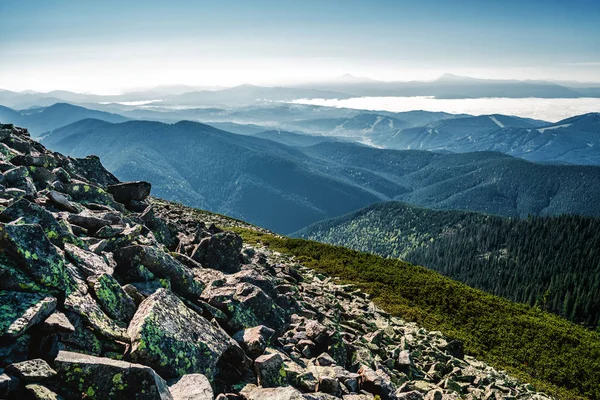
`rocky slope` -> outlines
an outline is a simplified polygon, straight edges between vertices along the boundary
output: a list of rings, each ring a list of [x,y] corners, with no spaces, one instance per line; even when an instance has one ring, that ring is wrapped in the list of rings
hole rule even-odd
[[[459,399],[547,399],[532,388],[462,353],[462,344],[393,317],[374,306],[362,292],[308,269],[289,256],[244,244],[237,234],[219,229],[214,225],[241,225],[245,223],[159,201],[149,201],[150,184],[143,182],[121,183],[102,167],[98,158],[72,159],[46,150],[22,129],[3,124],[0,128],[0,248],[0,397],[47,399],[244,399]]]

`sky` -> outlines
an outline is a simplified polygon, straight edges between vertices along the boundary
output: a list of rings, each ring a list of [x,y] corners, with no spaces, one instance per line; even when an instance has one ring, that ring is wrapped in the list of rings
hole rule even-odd
[[[497,79],[540,79],[600,82],[600,0],[368,0],[246,0],[194,1],[114,0],[92,1],[70,0],[0,0],[0,89],[49,91],[56,89],[106,94],[165,84],[185,84],[195,86],[231,86],[241,84],[280,85],[328,79],[348,73],[382,80],[431,80],[445,73]]]

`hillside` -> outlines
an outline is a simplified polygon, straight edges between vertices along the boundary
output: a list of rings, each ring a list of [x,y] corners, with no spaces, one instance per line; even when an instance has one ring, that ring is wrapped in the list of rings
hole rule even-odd
[[[44,133],[75,122],[84,119],[96,119],[109,122],[117,123],[127,121],[128,118],[115,114],[85,108],[65,103],[57,103],[50,106],[17,111],[6,107],[0,106],[0,122],[5,123],[12,123],[27,128],[33,137],[38,137]]]
[[[547,215],[574,213],[585,215],[600,215],[599,167],[538,165],[497,153],[440,154],[423,151],[406,151],[384,150],[344,142],[325,142],[306,147],[295,147],[253,137],[232,134],[200,123],[182,122],[170,125],[156,122],[136,121],[91,127],[89,121],[55,130],[44,138],[43,143],[51,149],[74,156],[99,155],[109,170],[124,180],[143,179],[156,182],[155,191],[158,196],[242,219],[281,233],[293,232],[317,221],[341,215],[379,201],[395,199],[438,209],[466,209],[510,216]]]
[[[400,149],[441,150],[456,152],[497,151],[536,162],[559,163],[566,163],[582,165],[600,165],[600,113],[590,113],[573,117],[551,124],[543,124],[501,115],[494,115],[462,118],[435,122],[425,126],[401,130],[388,135],[380,135],[373,139],[374,143],[387,148]]]
[[[476,213],[457,211],[437,211],[395,202],[387,202],[373,205],[341,217],[316,223],[298,232],[294,236],[342,246],[391,258],[399,258],[418,265],[422,265],[471,286],[518,302],[536,306],[592,328],[600,328],[600,300],[597,295],[600,290],[600,219],[575,216],[535,217],[524,219],[511,219]]]
[[[76,160],[49,151],[29,138],[26,130],[1,125],[3,185],[1,189],[0,224],[0,279],[1,395],[10,399],[33,398],[95,399],[116,398],[159,399],[206,399],[219,398],[312,400],[342,398],[391,399],[485,397],[490,398],[513,397],[542,400],[552,398],[538,390],[542,387],[562,399],[600,398],[599,375],[600,336],[544,312],[524,307],[470,288],[421,267],[307,241],[274,236],[242,222],[159,200],[149,200],[151,185],[146,182],[119,182],[94,156]],[[475,354],[495,365],[473,358]],[[515,376],[496,368],[508,368]],[[523,382],[531,379],[538,388]]]

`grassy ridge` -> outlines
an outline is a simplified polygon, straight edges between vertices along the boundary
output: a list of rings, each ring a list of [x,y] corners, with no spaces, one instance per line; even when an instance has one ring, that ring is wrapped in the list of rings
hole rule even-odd
[[[366,292],[372,295],[375,302],[387,311],[418,323],[431,330],[439,330],[448,336],[464,341],[467,352],[499,368],[508,370],[514,375],[533,383],[539,388],[562,399],[600,399],[600,334],[571,323],[557,316],[474,289],[427,269],[396,260],[386,259],[373,255],[343,248],[305,240],[274,236],[242,228],[234,228],[249,243],[260,242],[275,250],[294,255],[304,264],[319,271],[358,285]]]

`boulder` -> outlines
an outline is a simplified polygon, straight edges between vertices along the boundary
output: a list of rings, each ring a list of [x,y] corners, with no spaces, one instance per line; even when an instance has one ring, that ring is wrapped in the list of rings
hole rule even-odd
[[[147,182],[143,181],[139,181],[133,182],[120,183],[107,186],[106,189],[109,193],[111,193],[116,201],[122,203],[128,203],[133,200],[142,201],[146,199],[149,195],[151,190],[151,184]]]
[[[67,243],[65,246],[65,253],[69,259],[73,262],[86,277],[97,276],[104,274],[112,275],[114,270],[107,262],[105,258],[97,254]]]
[[[247,400],[305,400],[301,392],[291,386],[287,386],[274,388],[260,388],[252,384],[247,384],[240,392],[242,399]]]
[[[56,376],[56,372],[47,363],[47,362],[41,359],[34,359],[12,364],[6,367],[4,372],[9,375],[16,377],[24,382],[41,382]]]
[[[254,362],[254,366],[259,385],[265,388],[276,387],[283,386],[287,379],[281,355],[276,353],[259,356]]]
[[[128,329],[132,344],[131,353],[133,360],[152,366],[166,378],[172,378],[191,373],[201,373],[211,379],[221,372],[223,376],[231,378],[238,376],[247,370],[249,361],[241,348],[222,330],[188,308],[177,296],[165,289],[159,289],[141,303]]]
[[[408,391],[410,392],[397,393],[396,396],[398,400],[422,400],[424,399],[423,394],[418,391]]]
[[[0,214],[0,220],[7,222],[17,221],[16,220],[21,218],[21,222],[28,224],[38,224],[42,227],[47,238],[54,244],[59,246],[62,244],[62,240],[67,234],[51,213],[40,206],[25,199],[20,199],[4,210]]]
[[[285,312],[262,290],[256,286],[248,283],[241,283],[231,282],[224,286],[219,286],[218,284],[207,286],[202,296],[208,303],[224,312],[228,317],[226,324],[226,328],[231,332],[236,332],[240,330],[260,325],[264,325],[277,331],[285,329]]]
[[[55,206],[66,211],[73,213],[78,213],[80,210],[72,203],[70,201],[65,195],[57,191],[53,190],[49,190],[46,196]]]
[[[75,328],[68,318],[65,314],[57,310],[55,310],[43,323],[42,327],[45,331],[52,332],[67,333],[71,333],[75,332]]]
[[[41,285],[51,288],[62,290],[65,286],[64,277],[64,260],[46,236],[41,226],[37,224],[2,224],[0,226],[0,245],[9,256],[11,258],[18,262],[25,272]]]
[[[170,255],[154,247],[137,245],[117,249],[114,253],[115,260],[117,261],[119,271],[123,271],[123,274],[127,274],[129,270],[136,268],[138,265],[142,265],[159,278],[169,278],[174,291],[186,297],[196,298],[200,296],[205,286],[200,281],[195,279],[192,271],[188,268],[176,260]]]
[[[63,184],[64,190],[71,198],[82,203],[96,203],[114,208],[122,208],[122,206],[118,206],[111,195],[107,193],[104,189],[89,182],[82,181],[73,179],[71,183]]]
[[[72,213],[68,215],[67,219],[69,223],[82,227],[90,231],[96,231],[103,227],[111,224],[111,221],[95,216],[92,214],[85,211],[79,214],[74,214]]]
[[[57,302],[56,298],[35,293],[15,292],[0,291],[0,337],[16,337],[20,336],[28,329],[32,326],[42,321],[53,312],[56,306]]]
[[[96,185],[105,186],[118,183],[119,181],[114,175],[104,168],[100,160],[100,158],[94,155],[89,155],[88,157],[82,158],[69,159],[69,162],[63,165],[70,175],[78,175],[96,184]]]
[[[357,371],[360,376],[360,384],[362,388],[372,394],[377,395],[383,400],[394,399],[396,390],[389,377],[364,365]]]
[[[166,382],[149,367],[137,364],[65,351],[60,351],[54,362],[57,370],[65,382],[84,395],[89,399],[105,399],[112,398],[146,400],[173,400],[168,388]]]
[[[65,299],[64,304],[64,309],[79,315],[94,331],[103,336],[110,339],[127,342],[128,338],[124,324],[115,321],[105,314],[93,297],[88,293],[86,283],[76,276],[70,276],[73,281]]]
[[[214,394],[209,380],[203,374],[189,374],[183,376],[174,384],[169,387],[169,389],[174,400],[214,400]]]
[[[276,332],[272,329],[263,325],[258,326],[238,331],[233,337],[240,345],[247,355],[253,359],[261,355],[269,344],[271,338],[274,334]]]
[[[228,273],[234,273],[240,271],[240,256],[243,242],[240,236],[232,232],[222,232],[203,239],[197,246],[191,256],[191,258],[200,263],[205,267],[219,270]]]

